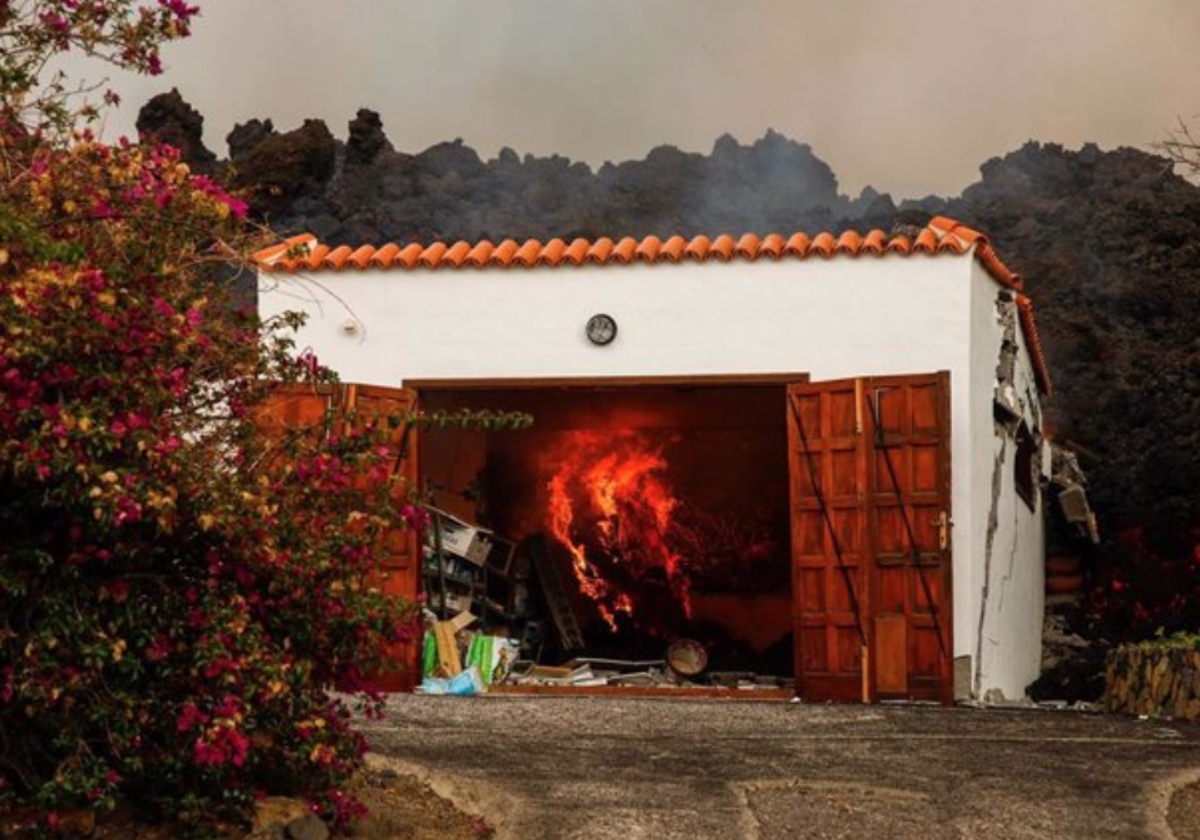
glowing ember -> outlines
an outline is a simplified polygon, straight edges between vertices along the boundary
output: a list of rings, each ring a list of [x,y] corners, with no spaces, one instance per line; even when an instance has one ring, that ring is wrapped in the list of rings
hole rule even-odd
[[[665,585],[688,617],[691,612],[684,558],[671,546],[675,540],[673,516],[679,504],[666,477],[667,465],[661,450],[636,432],[606,433],[580,431],[568,433],[550,469],[552,473],[546,484],[549,495],[549,533],[569,550],[581,591],[596,603],[602,616],[615,630],[617,612],[633,616],[638,602],[647,596],[647,583]]]

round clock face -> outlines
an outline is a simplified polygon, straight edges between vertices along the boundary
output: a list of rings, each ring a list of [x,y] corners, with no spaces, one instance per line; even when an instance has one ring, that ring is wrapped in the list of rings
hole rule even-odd
[[[615,339],[617,332],[617,325],[614,319],[606,314],[598,314],[591,317],[586,324],[586,335],[591,342],[599,346],[607,345]]]

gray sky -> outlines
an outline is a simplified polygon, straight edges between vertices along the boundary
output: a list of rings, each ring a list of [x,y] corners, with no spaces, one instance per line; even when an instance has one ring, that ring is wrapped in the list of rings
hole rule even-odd
[[[460,136],[487,158],[507,144],[521,153],[560,153],[592,164],[636,158],[662,142],[705,153],[724,131],[748,143],[771,127],[806,143],[835,169],[844,192],[855,193],[866,183],[899,197],[958,191],[977,178],[979,164],[1032,138],[1077,146],[1092,139],[1105,148],[1155,143],[1178,117],[1200,114],[1200,0],[196,0],[203,10],[191,39],[167,49],[167,74],[155,79],[112,78],[126,103],[108,118],[108,134],[132,133],[136,110],[148,96],[175,87],[205,115],[207,144],[223,156],[225,135],[239,120],[270,117],[280,131],[296,127],[306,117],[322,117],[338,137],[359,106],[378,110],[394,146],[409,152]]]

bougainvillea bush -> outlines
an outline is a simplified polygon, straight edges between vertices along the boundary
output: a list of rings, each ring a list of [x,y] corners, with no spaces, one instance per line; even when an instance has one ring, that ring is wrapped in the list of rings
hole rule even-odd
[[[313,375],[313,366],[293,363],[286,337],[230,306],[230,259],[242,244],[243,205],[206,179],[192,175],[170,148],[109,147],[82,136],[68,146],[44,145],[12,132],[1,141],[8,172],[0,194],[0,782],[0,797],[50,825],[72,808],[108,808],[121,796],[173,819],[200,820],[245,806],[262,792],[304,794],[326,817],[352,817],[354,804],[340,791],[365,747],[329,686],[361,687],[385,643],[400,638],[408,627],[407,609],[370,586],[381,536],[404,526],[393,430],[347,433],[335,422],[314,434],[263,436],[253,422],[268,382]]]
[[[0,0],[0,809],[6,829],[19,822],[40,831],[125,800],[157,817],[195,824],[242,816],[258,794],[303,795],[323,817],[346,821],[357,809],[343,787],[358,765],[365,743],[350,727],[350,710],[330,688],[361,689],[369,710],[372,694],[362,675],[378,670],[380,651],[409,632],[412,610],[371,586],[382,543],[415,516],[399,477],[398,432],[411,418],[351,432],[333,415],[310,434],[262,434],[256,421],[271,382],[329,378],[317,364],[296,365],[288,338],[294,319],[266,326],[231,302],[232,273],[250,246],[243,204],[210,180],[192,174],[170,147],[102,144],[81,128],[87,113],[70,109],[65,82],[36,78],[48,58],[69,48],[91,53],[122,67],[157,73],[159,44],[184,35],[195,9],[177,0]]]

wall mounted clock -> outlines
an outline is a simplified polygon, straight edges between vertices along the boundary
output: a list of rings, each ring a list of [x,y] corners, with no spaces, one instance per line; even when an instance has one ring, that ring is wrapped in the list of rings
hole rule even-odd
[[[592,343],[598,346],[609,345],[617,336],[617,325],[615,320],[607,314],[595,314],[588,320],[585,330],[587,337]]]

